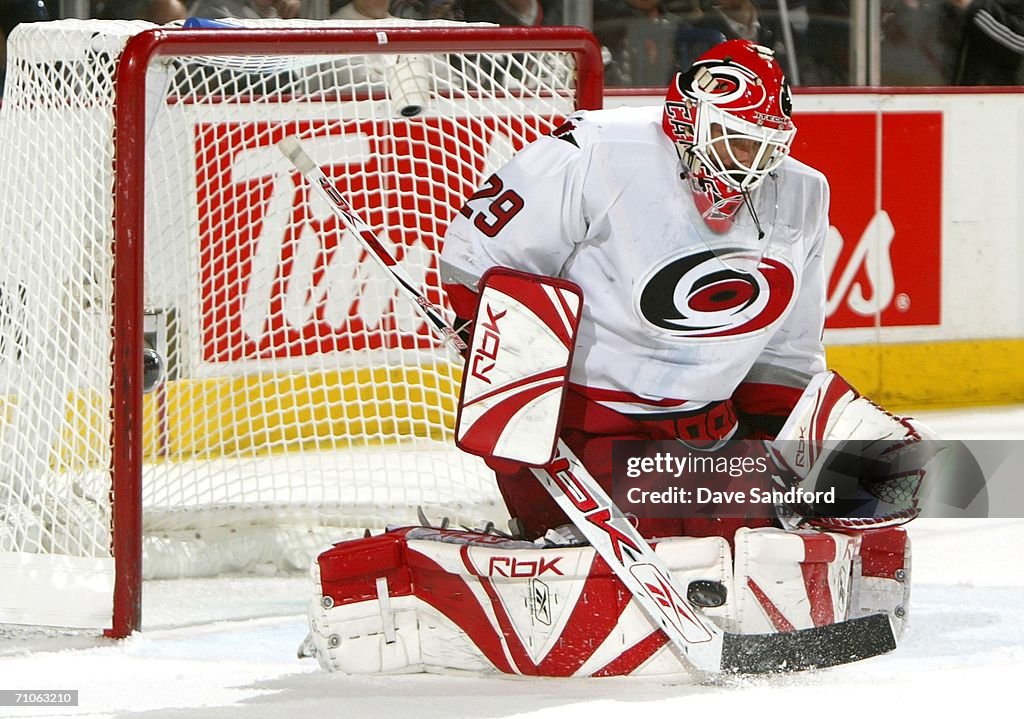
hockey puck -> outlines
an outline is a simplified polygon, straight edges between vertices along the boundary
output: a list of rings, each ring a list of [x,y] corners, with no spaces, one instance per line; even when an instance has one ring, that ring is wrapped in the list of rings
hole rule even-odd
[[[725,586],[718,582],[703,580],[696,580],[689,584],[687,590],[687,598],[694,605],[703,608],[712,608],[719,607],[725,604],[727,597],[727,590]]]

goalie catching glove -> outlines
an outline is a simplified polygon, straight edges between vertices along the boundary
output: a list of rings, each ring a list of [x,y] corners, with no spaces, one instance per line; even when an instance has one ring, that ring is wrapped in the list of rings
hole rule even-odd
[[[922,438],[933,439],[931,432],[914,420],[893,415],[862,396],[837,373],[830,371],[817,375],[810,383],[775,440],[769,443],[769,454],[779,471],[774,479],[781,489],[797,499],[779,508],[780,520],[790,528],[805,524],[833,530],[865,529],[903,524],[920,514],[920,496],[927,466],[941,447]],[[826,502],[802,501],[804,497],[827,498]]]

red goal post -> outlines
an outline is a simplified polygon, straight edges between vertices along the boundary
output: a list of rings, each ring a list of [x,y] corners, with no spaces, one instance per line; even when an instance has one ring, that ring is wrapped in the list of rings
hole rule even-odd
[[[140,628],[142,577],[202,573],[162,555],[184,535],[202,537],[204,554],[261,526],[295,529],[301,549],[287,551],[292,567],[338,531],[410,520],[420,506],[470,521],[496,499],[484,472],[436,449],[449,443],[457,374],[438,345],[364,263],[344,229],[329,221],[272,152],[283,135],[297,135],[439,302],[436,255],[446,222],[485,173],[574,109],[602,106],[601,51],[590,33],[577,28],[507,28],[471,26],[345,27],[333,23],[279,22],[227,29],[154,28],[146,23],[63,22],[20,26],[12,37],[7,94],[0,119],[7,146],[0,148],[0,171],[9,190],[0,215],[0,252],[16,259],[0,273],[0,577],[25,591],[0,590],[0,622],[104,627],[117,638]],[[155,392],[143,396],[143,348],[148,344],[164,354],[168,373]],[[69,578],[76,597],[40,598]],[[53,585],[26,586],[45,570],[59,574]],[[155,538],[156,552],[143,563],[143,536]],[[63,615],[64,605],[78,601],[92,608]]]

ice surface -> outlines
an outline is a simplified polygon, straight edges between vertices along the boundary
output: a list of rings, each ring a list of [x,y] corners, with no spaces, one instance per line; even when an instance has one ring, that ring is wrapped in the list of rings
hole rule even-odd
[[[306,633],[304,613],[308,581],[303,577],[253,577],[147,582],[144,588],[144,630],[121,643],[67,632],[13,632],[0,629],[0,689],[78,689],[80,707],[64,709],[0,708],[0,717],[50,716],[241,719],[350,718],[470,719],[489,717],[529,717],[533,719],[602,719],[607,716],[683,717],[779,715],[841,717],[907,716],[938,717],[971,716],[994,709],[1013,710],[1024,669],[1024,519],[951,520],[930,519],[910,524],[914,543],[913,592],[910,625],[898,650],[890,655],[827,670],[780,677],[730,680],[715,686],[626,678],[571,680],[467,676],[349,677],[322,673],[313,660],[297,660],[294,651]],[[961,439],[997,438],[1024,441],[1024,407],[917,414],[943,436]]]

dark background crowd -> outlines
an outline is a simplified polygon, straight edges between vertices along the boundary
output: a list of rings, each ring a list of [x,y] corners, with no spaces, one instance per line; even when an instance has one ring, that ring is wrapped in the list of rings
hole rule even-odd
[[[446,19],[517,26],[575,24],[588,23],[604,48],[607,85],[625,87],[660,87],[708,47],[726,38],[752,39],[775,50],[794,85],[808,86],[879,85],[887,86],[1024,85],[1024,0],[881,0],[876,33],[858,33],[866,19],[855,17],[853,0],[765,0],[330,0],[325,9],[329,17],[351,19]],[[93,0],[84,4],[90,17],[108,19],[139,19],[162,24],[191,17],[290,18],[304,16],[303,0]],[[67,17],[69,4],[56,0],[0,0],[0,26],[5,38],[18,23]],[[872,54],[850,38],[867,37],[862,45],[874,45],[877,66],[867,71],[862,58]]]

